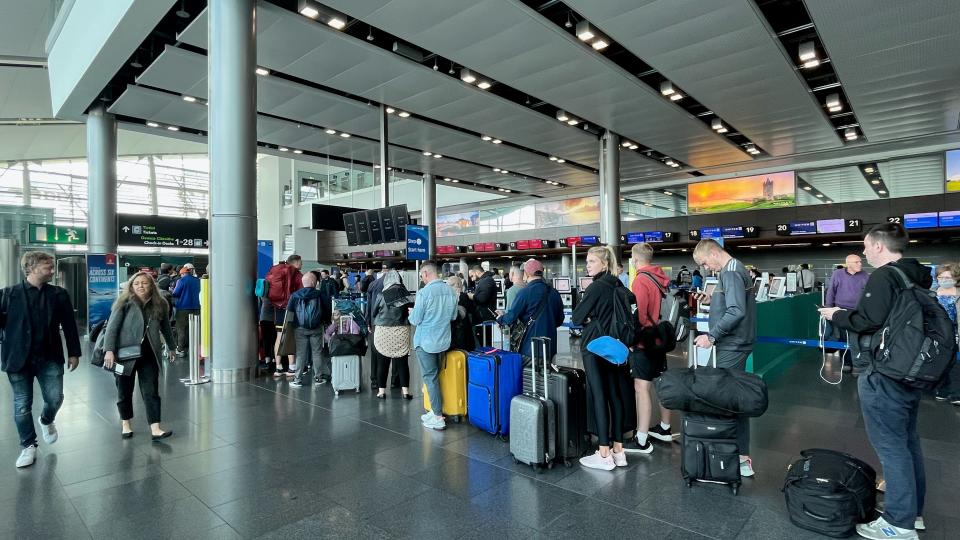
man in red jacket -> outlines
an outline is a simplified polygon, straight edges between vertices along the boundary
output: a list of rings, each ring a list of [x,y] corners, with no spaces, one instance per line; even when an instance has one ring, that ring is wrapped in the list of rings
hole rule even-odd
[[[265,278],[269,285],[269,290],[266,298],[262,298],[261,308],[259,320],[268,324],[261,324],[261,329],[265,330],[263,338],[265,345],[263,349],[267,350],[267,344],[274,343],[269,354],[280,356],[275,354],[278,348],[285,315],[290,296],[302,287],[302,277],[301,270],[303,263],[301,256],[292,253],[286,260],[275,265],[269,270]],[[296,372],[294,365],[294,355],[284,355],[276,360],[276,370],[273,377],[287,376],[292,378]]]
[[[624,444],[625,452],[649,454],[654,450],[649,437],[665,442],[673,442],[668,409],[660,406],[660,424],[650,429],[652,413],[651,382],[666,370],[666,354],[645,349],[642,341],[636,345],[630,355],[631,372],[634,379],[638,423],[636,439]],[[634,244],[631,253],[631,259],[636,272],[632,285],[632,290],[636,300],[639,323],[643,329],[650,329],[659,322],[662,296],[662,292],[669,294],[669,279],[659,266],[652,265],[653,249],[648,243]]]

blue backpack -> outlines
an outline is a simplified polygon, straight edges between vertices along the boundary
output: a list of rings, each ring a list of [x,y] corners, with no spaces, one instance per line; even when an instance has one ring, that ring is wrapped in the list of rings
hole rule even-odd
[[[295,311],[299,327],[306,329],[315,329],[320,327],[322,323],[322,308],[320,302],[320,297],[314,298],[305,298],[298,302]]]
[[[266,280],[261,278],[256,280],[255,291],[255,295],[259,298],[267,298],[269,291],[269,284]]]

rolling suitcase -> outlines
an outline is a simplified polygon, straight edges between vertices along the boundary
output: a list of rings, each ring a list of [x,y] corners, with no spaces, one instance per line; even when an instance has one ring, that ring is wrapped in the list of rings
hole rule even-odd
[[[738,422],[736,418],[719,417],[699,414],[688,413],[683,416],[681,439],[681,473],[689,488],[694,481],[729,484],[733,494],[737,494],[741,483],[739,453],[737,441],[737,426]]]
[[[359,394],[361,386],[361,377],[360,375],[361,363],[360,355],[354,354],[347,355],[331,355],[331,385],[337,397],[341,390],[354,390]],[[342,315],[339,320],[338,334],[345,334],[344,326],[344,322],[348,323],[347,329],[352,321],[352,317]]]
[[[586,377],[583,370],[574,368],[549,365],[546,384],[550,398],[556,405],[557,445],[556,457],[568,467],[585,454],[588,448],[586,412]],[[523,392],[528,393],[533,391],[533,374],[529,371],[523,370]]]
[[[445,417],[451,418],[458,424],[467,413],[467,397],[466,393],[467,383],[466,352],[459,350],[449,350],[442,357],[438,376],[442,395],[442,410]],[[432,411],[430,399],[425,383],[423,389],[425,411]]]
[[[468,383],[467,388],[467,404],[468,418],[471,424],[491,434],[503,437],[509,434],[509,419],[510,403],[513,397],[521,393],[522,385],[522,356],[518,353],[487,347],[482,347],[467,354],[467,362]]]
[[[547,338],[534,338],[532,342],[534,350],[540,348],[542,356],[544,392],[543,397],[537,393],[535,366],[538,362],[536,353],[531,362],[531,371],[532,391],[513,397],[510,404],[510,419],[513,432],[509,442],[511,453],[514,457],[515,463],[525,463],[538,470],[541,465],[552,468],[556,453],[556,408],[554,403],[549,397],[549,390],[546,379],[549,347]]]

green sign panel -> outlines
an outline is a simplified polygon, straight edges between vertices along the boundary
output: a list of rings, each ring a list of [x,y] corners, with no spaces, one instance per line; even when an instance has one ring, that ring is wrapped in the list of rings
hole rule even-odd
[[[62,244],[79,245],[86,244],[86,229],[79,227],[68,227],[51,225],[33,224],[29,224],[28,243],[33,244]]]

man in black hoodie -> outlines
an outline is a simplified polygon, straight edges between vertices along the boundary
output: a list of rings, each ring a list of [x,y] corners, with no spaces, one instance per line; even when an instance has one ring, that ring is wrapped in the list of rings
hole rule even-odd
[[[922,392],[874,371],[872,361],[858,378],[858,392],[867,435],[881,462],[886,483],[885,506],[883,515],[875,521],[857,526],[859,536],[874,539],[917,539],[916,529],[923,529],[922,513],[924,508],[925,486],[924,462],[917,430],[917,414]],[[877,269],[870,275],[856,309],[822,308],[819,312],[837,328],[869,336],[881,328],[905,284],[892,267],[897,267],[918,286],[928,290],[932,282],[929,269],[912,258],[902,258],[909,236],[902,225],[893,223],[874,226],[864,239],[864,254],[869,264]]]
[[[481,315],[483,321],[491,321],[497,318],[496,310],[497,290],[493,272],[489,271],[484,271],[481,266],[475,266],[470,269],[470,274],[476,281],[474,292],[468,295],[475,303]],[[478,344],[492,346],[491,338],[492,334],[492,330],[487,329],[487,327],[478,327],[476,333]],[[484,335],[484,330],[486,330],[486,338]]]

